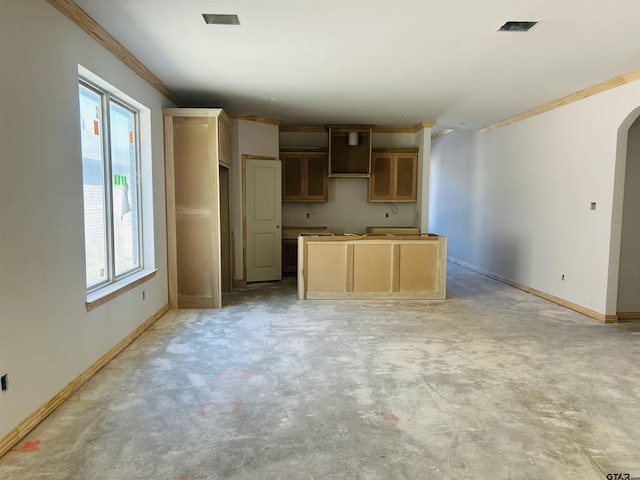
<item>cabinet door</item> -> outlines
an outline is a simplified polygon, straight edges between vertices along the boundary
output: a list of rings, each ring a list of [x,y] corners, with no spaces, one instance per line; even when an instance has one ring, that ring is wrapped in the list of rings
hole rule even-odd
[[[417,154],[395,154],[395,184],[394,201],[416,202],[417,198]]]
[[[303,201],[304,196],[303,187],[303,158],[301,154],[283,153],[280,156],[282,170],[282,202],[288,202]]]
[[[327,180],[328,158],[326,154],[307,154],[303,157],[305,158],[303,171],[304,175],[305,199],[311,202],[326,202],[328,198],[327,187]]]
[[[393,200],[393,184],[394,170],[393,165],[394,163],[393,154],[385,153],[376,153],[372,155],[372,164],[371,175],[369,181],[369,201],[373,202],[378,201],[389,201]]]

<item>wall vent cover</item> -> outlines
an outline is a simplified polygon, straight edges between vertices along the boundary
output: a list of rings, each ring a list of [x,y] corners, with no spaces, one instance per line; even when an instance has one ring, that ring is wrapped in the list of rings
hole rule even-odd
[[[222,25],[240,25],[240,23],[237,15],[233,14],[202,14],[204,19],[207,24]]]
[[[508,21],[501,27],[500,27],[499,31],[518,31],[525,32],[532,28],[532,27],[538,23],[534,21]]]

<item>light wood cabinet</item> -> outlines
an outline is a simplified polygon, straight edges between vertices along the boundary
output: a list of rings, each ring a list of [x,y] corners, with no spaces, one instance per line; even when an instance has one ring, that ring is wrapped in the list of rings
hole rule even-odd
[[[417,202],[417,181],[418,149],[399,149],[395,150],[385,149],[377,149],[372,152],[371,173],[369,180],[369,202]]]
[[[230,242],[222,241],[221,235],[220,194],[220,169],[230,162],[230,142],[229,135],[231,124],[229,117],[220,109],[177,109],[164,109],[167,225],[169,300],[171,308],[221,308],[222,266],[231,264],[222,258],[231,252],[222,252],[221,244],[229,248]]]
[[[329,138],[329,177],[369,177],[371,165],[371,153],[372,125],[327,125]],[[354,141],[350,143],[350,134]]]
[[[282,202],[326,202],[328,198],[327,177],[328,158],[326,152],[280,151],[280,157],[282,168]]]
[[[434,235],[425,236],[397,237],[373,236],[359,239],[348,236],[322,237],[301,236],[298,240],[298,299],[446,299],[446,237]]]

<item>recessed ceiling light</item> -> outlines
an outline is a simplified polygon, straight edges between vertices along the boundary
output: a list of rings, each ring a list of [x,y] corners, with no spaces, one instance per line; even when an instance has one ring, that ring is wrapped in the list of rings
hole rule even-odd
[[[240,25],[240,23],[237,15],[233,14],[202,14],[204,19],[207,24],[224,25]]]
[[[538,23],[534,21],[508,21],[497,31],[518,31],[525,32],[532,28],[532,27]]]

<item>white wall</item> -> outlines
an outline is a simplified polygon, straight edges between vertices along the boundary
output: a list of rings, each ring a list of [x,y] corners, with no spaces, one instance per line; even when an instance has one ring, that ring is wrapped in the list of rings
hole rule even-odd
[[[417,203],[368,203],[368,178],[329,178],[328,185],[329,192],[328,203],[283,203],[282,216],[284,226],[325,226],[335,233],[364,233],[367,226],[413,226],[416,222]],[[311,146],[328,148],[328,133],[283,132],[280,136],[280,147],[294,147]],[[372,146],[376,148],[409,148],[419,146],[416,142],[416,135],[412,133],[373,133]],[[424,164],[420,162],[419,169]]]
[[[620,189],[619,168],[619,129],[639,103],[640,82],[635,82],[487,133],[456,132],[434,140],[432,150],[431,228],[449,237],[449,256],[602,314],[615,314],[616,305],[617,263],[620,240],[619,206],[615,201]],[[597,202],[597,210],[590,210],[590,202]]]
[[[231,139],[231,147],[232,165],[230,171],[230,208],[231,226],[234,242],[234,280],[243,280],[244,261],[243,256],[242,175],[242,155],[248,155],[266,157],[279,158],[279,126],[246,120],[233,120]]]
[[[0,439],[167,303],[167,292],[163,156],[162,108],[170,103],[47,3],[41,0],[0,1],[0,163],[0,374],[9,374],[9,390],[0,394]],[[83,217],[82,169],[78,113],[78,68],[80,64],[151,109],[152,148],[152,169],[142,173],[152,179],[153,189],[145,198],[153,201],[151,224],[155,235],[153,264],[159,269],[156,277],[90,312],[86,312]],[[146,300],[142,300],[141,290],[146,292]]]
[[[443,137],[436,138],[432,142],[431,165],[431,177],[429,211],[429,230],[447,237],[447,250],[449,256],[467,263],[473,263],[473,250],[474,244],[469,238],[475,230],[474,219],[474,207],[477,203],[477,199],[473,197],[476,190],[474,186],[475,168],[476,164],[475,157],[476,140],[477,134],[471,131],[455,131]]]

